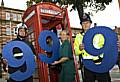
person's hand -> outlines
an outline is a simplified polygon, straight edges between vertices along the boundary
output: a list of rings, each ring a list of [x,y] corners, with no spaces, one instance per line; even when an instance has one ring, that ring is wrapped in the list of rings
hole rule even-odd
[[[79,46],[79,50],[83,50],[84,48],[84,44],[80,44]]]
[[[7,63],[8,63],[6,59],[3,59],[2,61],[3,67],[3,69],[6,73],[8,71],[7,67]]]
[[[7,61],[8,60],[4,59],[3,58],[2,63],[7,65]]]
[[[51,65],[55,65],[59,63],[58,61],[54,61]]]

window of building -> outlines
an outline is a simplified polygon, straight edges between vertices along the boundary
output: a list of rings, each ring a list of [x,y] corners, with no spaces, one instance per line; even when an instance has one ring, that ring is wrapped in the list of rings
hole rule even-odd
[[[22,21],[22,15],[20,14],[18,14],[18,21]]]
[[[6,20],[10,20],[10,13],[8,12],[6,12]]]
[[[6,29],[6,35],[11,35],[11,30],[9,26],[7,26]]]
[[[17,21],[17,15],[13,13],[12,15],[13,17],[13,21]]]
[[[4,26],[6,25],[6,21],[1,21],[1,25]]]

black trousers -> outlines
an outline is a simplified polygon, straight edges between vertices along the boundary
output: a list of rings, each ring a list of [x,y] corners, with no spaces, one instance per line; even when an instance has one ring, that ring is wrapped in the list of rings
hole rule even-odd
[[[84,75],[83,79],[84,77],[83,82],[95,82],[96,79],[97,81],[98,82],[111,82],[111,78],[109,72],[103,73],[96,73],[89,70],[84,67]]]
[[[23,81],[16,81],[10,78],[6,81],[9,82],[33,82],[33,76],[32,76],[27,79]]]
[[[22,71],[20,72],[25,72],[27,68],[26,65],[26,63],[25,63],[21,66],[16,68],[12,67],[11,68],[8,64],[8,73],[11,74],[17,71],[18,70]],[[33,76],[30,76],[30,77],[26,79],[23,81],[16,81],[11,78],[9,78],[7,82],[33,82]]]

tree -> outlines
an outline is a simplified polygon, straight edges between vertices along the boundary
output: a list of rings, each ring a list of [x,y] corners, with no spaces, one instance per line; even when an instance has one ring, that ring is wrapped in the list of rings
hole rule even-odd
[[[63,5],[73,5],[71,11],[77,9],[80,20],[82,20],[82,18],[84,11],[85,8],[90,7],[92,11],[98,12],[99,11],[103,11],[106,7],[106,5],[110,5],[108,4],[112,2],[112,0],[31,0],[29,1],[34,1],[35,3],[42,2],[47,2],[58,3],[62,6]]]
[[[27,7],[31,7],[29,6],[33,5],[33,1],[32,0],[25,2],[27,3]]]

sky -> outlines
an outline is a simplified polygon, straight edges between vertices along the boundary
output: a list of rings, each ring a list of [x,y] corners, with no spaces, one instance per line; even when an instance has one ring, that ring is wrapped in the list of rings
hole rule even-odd
[[[93,22],[93,23],[97,23],[98,26],[107,26],[111,28],[114,28],[114,26],[120,27],[120,10],[118,4],[118,0],[113,0],[111,4],[108,5],[104,11],[99,11],[98,13],[94,13],[93,11],[93,16],[91,16],[91,18]],[[26,10],[27,6],[26,5],[26,1],[28,0],[4,0],[4,6],[7,7],[17,9]],[[78,15],[78,12],[76,11],[71,11],[73,12],[69,12],[69,16],[71,26],[74,27],[79,28],[80,26],[81,28],[79,19]],[[85,12],[89,12],[89,9],[86,9]],[[68,9],[68,11],[70,10],[70,6]],[[1,3],[2,0],[0,0]]]
[[[120,11],[118,3],[118,0],[113,0],[111,4],[108,5],[104,11],[98,11],[98,13],[93,12],[93,16],[91,16],[92,21],[93,23],[97,23],[98,26],[105,26],[110,27],[114,29],[114,26],[120,27]],[[73,26],[78,27],[80,27],[76,25],[79,25],[80,21],[76,21],[74,20],[79,20],[78,17],[79,19],[77,12],[78,11],[73,11],[69,13],[70,19],[71,17],[71,22],[75,22],[77,23],[72,23],[71,27],[73,24]],[[91,10],[87,9],[86,8],[85,12],[89,12]]]

